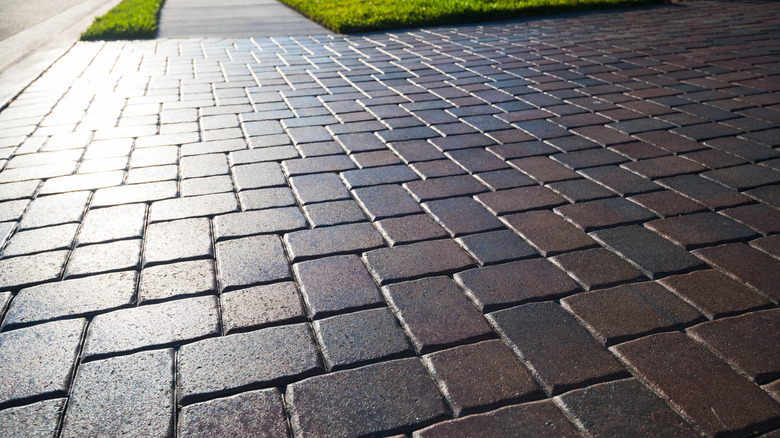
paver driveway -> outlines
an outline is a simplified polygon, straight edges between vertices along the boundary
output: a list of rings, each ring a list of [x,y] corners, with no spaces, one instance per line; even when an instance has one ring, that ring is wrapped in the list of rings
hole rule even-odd
[[[353,36],[235,39],[192,39],[78,44],[0,114],[0,436],[341,436],[406,434],[416,436],[647,436],[746,435],[780,426],[780,94],[780,2],[698,2],[534,20]]]

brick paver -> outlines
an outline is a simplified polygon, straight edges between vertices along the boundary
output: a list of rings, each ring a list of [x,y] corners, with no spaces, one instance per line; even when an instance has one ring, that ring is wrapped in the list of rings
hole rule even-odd
[[[780,84],[779,3],[705,0],[612,11],[345,36],[336,34],[286,37],[161,39],[127,42],[79,43],[0,111],[0,435],[283,436],[599,436],[776,435],[780,432],[780,373],[777,350],[780,256]]]

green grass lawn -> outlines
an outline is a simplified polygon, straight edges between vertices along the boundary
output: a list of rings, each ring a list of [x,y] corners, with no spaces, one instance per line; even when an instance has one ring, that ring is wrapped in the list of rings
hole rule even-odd
[[[341,33],[350,33],[432,25],[466,23],[487,20],[496,20],[555,13],[660,3],[664,0],[279,0],[328,28]]]
[[[441,25],[505,19],[555,13],[640,5],[664,2],[666,0],[279,0],[315,21],[339,33],[351,33],[433,25]],[[102,17],[97,17],[91,26],[81,36],[82,40],[140,39],[155,37],[160,9],[165,0],[125,0]]]
[[[154,38],[156,34],[160,8],[165,0],[125,0],[101,17],[96,17],[92,24],[81,36],[81,40],[85,41],[96,40],[129,39],[141,39]]]

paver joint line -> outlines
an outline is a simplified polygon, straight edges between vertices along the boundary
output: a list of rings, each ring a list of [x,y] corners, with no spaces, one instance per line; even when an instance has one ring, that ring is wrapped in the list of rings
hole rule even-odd
[[[347,36],[315,32],[264,37],[202,37],[77,44],[0,113],[0,436],[122,435],[185,436],[472,436],[747,436],[780,431],[780,43],[780,2],[707,0],[616,11]]]

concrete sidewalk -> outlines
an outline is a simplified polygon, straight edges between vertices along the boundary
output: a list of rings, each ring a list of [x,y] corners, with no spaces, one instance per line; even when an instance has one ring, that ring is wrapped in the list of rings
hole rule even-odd
[[[166,0],[160,15],[158,37],[163,38],[211,37],[259,37],[327,34],[331,32],[320,26],[276,0],[227,0],[216,3],[211,0]]]
[[[780,415],[780,55],[779,3],[702,1],[637,9],[365,35],[162,39],[140,42],[79,43],[0,114],[0,436],[466,436],[779,436]]]

